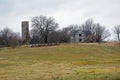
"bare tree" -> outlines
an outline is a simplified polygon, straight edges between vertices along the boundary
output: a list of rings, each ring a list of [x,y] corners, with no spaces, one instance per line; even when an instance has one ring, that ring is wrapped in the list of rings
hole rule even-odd
[[[59,37],[59,42],[69,42],[70,40],[70,36],[75,30],[79,29],[79,25],[75,24],[76,25],[72,24],[67,27],[63,28],[62,29],[58,31]]]
[[[94,32],[95,30],[93,37],[94,35],[95,42],[100,42],[109,37],[110,35],[109,31],[103,26],[102,27],[99,23],[97,24],[96,24],[95,28]]]
[[[76,24],[72,24],[67,27],[63,29],[67,29],[66,30],[68,34],[72,33],[76,30],[80,28],[80,25]]]
[[[114,33],[115,33],[118,40],[119,42],[120,40],[120,25],[118,25],[114,27]]]
[[[43,43],[43,38],[42,40],[41,36],[37,30],[38,29],[34,29],[34,27],[30,32],[30,43],[33,44],[38,44]]]
[[[62,30],[59,30],[59,38],[60,42],[69,42],[69,37],[67,28],[63,28]]]
[[[89,34],[85,34],[85,41],[88,42],[100,42],[104,40],[110,36],[110,34],[108,30],[103,26],[102,26],[98,23],[94,23],[92,19],[89,19],[81,26],[83,31],[87,32]]]
[[[82,24],[82,29],[86,31],[92,31],[94,28],[94,24],[92,19],[88,19],[88,21],[87,19],[83,25]]]
[[[85,21],[85,22],[81,27],[84,32],[85,30],[85,41],[88,42],[94,42],[94,36],[95,24],[92,19],[89,19]]]
[[[31,19],[32,24],[32,28],[36,31],[35,33],[42,38],[43,38],[44,42],[47,43],[48,43],[48,39],[49,35],[52,31],[55,31],[58,27],[58,23],[56,23],[54,19],[52,17],[46,18],[48,17],[44,16],[40,15],[42,16],[36,16]]]
[[[13,32],[12,30],[8,28],[4,28],[4,29],[0,31],[0,45],[7,46],[16,47],[19,43],[20,38],[18,33]]]
[[[7,45],[8,47],[9,43],[9,39],[13,34],[11,29],[7,28],[6,28],[2,30],[1,31],[1,35],[0,33],[3,43],[3,45]]]
[[[58,31],[52,31],[49,35],[49,39],[48,37],[49,41],[48,39],[49,43],[59,43],[60,42],[59,39],[59,31],[57,30]]]

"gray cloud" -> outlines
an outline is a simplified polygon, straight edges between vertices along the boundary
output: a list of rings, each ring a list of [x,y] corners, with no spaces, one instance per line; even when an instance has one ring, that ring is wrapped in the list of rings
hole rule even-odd
[[[60,27],[65,27],[70,24],[82,24],[86,19],[91,18],[96,22],[100,22],[101,24],[106,26],[106,27],[111,29],[114,25],[120,24],[120,0],[0,0],[0,29],[1,29],[7,26],[11,28],[15,31],[21,31],[21,24],[20,24],[22,20],[29,20],[30,22],[31,17],[35,16],[39,15],[38,16],[42,14],[42,15],[51,16],[55,18],[58,23],[59,21]]]

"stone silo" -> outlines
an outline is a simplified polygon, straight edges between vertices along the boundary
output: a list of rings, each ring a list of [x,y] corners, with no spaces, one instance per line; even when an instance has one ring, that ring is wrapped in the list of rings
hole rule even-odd
[[[30,40],[29,29],[29,22],[27,21],[22,21],[22,43],[23,45],[27,45],[30,44]]]

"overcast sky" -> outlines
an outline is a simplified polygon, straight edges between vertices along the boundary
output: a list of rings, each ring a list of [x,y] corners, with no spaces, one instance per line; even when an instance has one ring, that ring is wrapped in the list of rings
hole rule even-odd
[[[97,23],[98,22],[105,26],[106,26],[106,28],[110,29],[114,26],[120,24],[120,0],[0,0],[0,29],[2,29],[6,27],[8,27],[12,28],[13,31],[17,32],[21,32],[21,21],[27,20],[30,21],[33,16],[45,15],[45,16],[49,17],[53,17],[58,22],[60,27],[65,27],[71,24],[81,24],[88,19],[91,18]]]

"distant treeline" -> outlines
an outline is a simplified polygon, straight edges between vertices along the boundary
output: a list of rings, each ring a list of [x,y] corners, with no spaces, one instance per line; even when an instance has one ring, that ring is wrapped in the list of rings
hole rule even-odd
[[[93,23],[95,22],[91,19],[86,20],[83,24],[79,25],[80,24],[74,24],[68,25],[68,26],[61,29],[59,29],[59,25],[55,20],[55,19],[51,17],[47,17],[42,15],[40,16],[36,16],[31,19],[32,26],[31,24],[31,26],[32,28],[30,32],[30,43],[32,44],[49,43],[69,43],[70,41],[70,37],[72,33],[76,30],[90,31],[90,35],[85,35],[86,38],[85,42],[101,42],[105,40],[106,38],[110,37],[110,33],[109,30],[107,30],[105,26],[104,26],[99,23]],[[0,47],[6,46],[10,46],[14,47],[18,45],[22,45],[22,40],[19,33],[13,32],[10,28],[6,28],[2,30],[0,30]],[[113,27],[113,32],[115,33],[116,39],[120,41],[120,25],[118,25]]]

